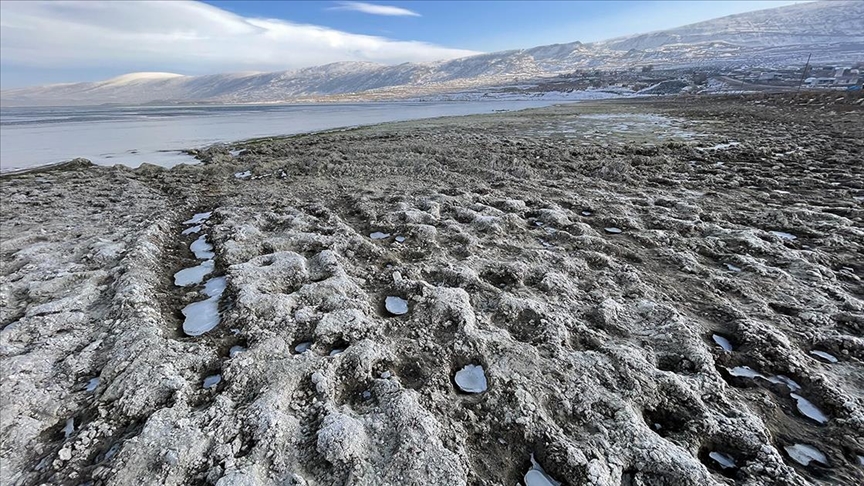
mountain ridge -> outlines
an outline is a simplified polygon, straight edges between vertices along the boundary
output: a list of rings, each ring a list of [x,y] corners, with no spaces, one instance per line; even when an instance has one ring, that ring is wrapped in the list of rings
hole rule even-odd
[[[346,61],[288,71],[257,73],[232,73],[189,76],[166,73],[132,73],[115,78],[129,80],[124,82],[77,83],[13,89],[0,92],[2,106],[78,105],[114,103],[143,104],[156,102],[261,103],[288,102],[311,98],[387,90],[410,94],[411,89],[436,86],[445,91],[498,85],[556,75],[581,69],[621,69],[652,65],[658,67],[696,67],[744,64],[768,66],[803,62],[808,52],[814,53],[813,62],[864,60],[864,1],[805,3],[728,16],[670,29],[620,37],[593,43],[574,42],[489,53],[443,61],[386,65],[360,61]]]

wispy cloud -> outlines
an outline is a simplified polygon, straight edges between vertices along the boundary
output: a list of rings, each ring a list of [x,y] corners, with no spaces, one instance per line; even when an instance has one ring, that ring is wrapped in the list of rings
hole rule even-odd
[[[342,2],[338,2],[339,5],[331,8],[331,10],[347,10],[360,12],[368,14],[386,16],[409,16],[420,17],[420,14],[411,10],[399,7],[393,6],[373,4],[363,2],[347,1]]]
[[[186,74],[198,74],[231,71],[265,71],[293,69],[341,61],[365,61],[389,64],[430,61],[468,56],[478,52],[451,48],[423,42],[395,40],[383,37],[354,34],[320,26],[300,24],[280,20],[243,17],[204,3],[191,1],[151,2],[117,1],[43,2],[4,2],[0,3],[0,56],[4,72],[15,68],[62,69],[103,69],[110,67],[119,71],[171,71]]]

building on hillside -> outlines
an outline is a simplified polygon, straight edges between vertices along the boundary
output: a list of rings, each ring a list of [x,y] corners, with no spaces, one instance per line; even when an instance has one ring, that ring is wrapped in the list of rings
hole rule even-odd
[[[833,86],[836,78],[830,77],[812,77],[805,79],[804,83],[809,87],[828,87]]]
[[[783,78],[782,74],[778,72],[761,72],[756,79],[759,81],[770,81],[779,80]]]
[[[858,69],[848,68],[839,68],[835,71],[834,84],[836,85],[845,87],[858,85],[860,81],[860,73]]]

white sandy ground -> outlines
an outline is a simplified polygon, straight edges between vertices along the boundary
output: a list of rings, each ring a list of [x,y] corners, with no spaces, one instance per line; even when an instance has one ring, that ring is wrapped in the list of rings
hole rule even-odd
[[[61,169],[2,177],[2,284],[0,472],[3,484],[432,485],[497,485],[544,479],[570,485],[859,484],[864,453],[864,307],[861,278],[864,241],[860,155],[861,110],[838,102],[759,98],[648,103],[607,103],[520,113],[406,123],[207,150],[199,167],[90,167],[80,162]],[[183,307],[203,299],[202,288],[174,286],[174,273],[199,264],[189,245],[204,235],[214,248],[214,277],[225,277],[218,327],[196,338],[182,333]],[[651,122],[615,131],[622,117],[596,117],[603,112],[662,122],[701,137],[655,136]],[[468,365],[482,366],[486,391],[462,394],[453,378]],[[790,391],[806,399],[828,418],[824,425],[801,414]],[[815,447],[828,463],[803,466],[797,443]],[[384,309],[388,295],[405,299],[408,313],[396,316]],[[762,376],[735,376],[727,370],[745,366]],[[734,140],[740,144],[720,150],[698,150]],[[837,358],[835,364],[810,353],[815,349]],[[607,130],[592,139],[577,134],[588,130]],[[796,240],[782,239],[771,231],[794,233]],[[180,234],[194,224],[198,233]]]

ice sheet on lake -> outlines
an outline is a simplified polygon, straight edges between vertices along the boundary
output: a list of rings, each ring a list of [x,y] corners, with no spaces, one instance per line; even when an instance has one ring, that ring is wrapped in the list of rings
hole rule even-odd
[[[215,143],[279,135],[286,135],[404,120],[487,113],[500,109],[515,110],[556,104],[554,99],[533,99],[525,101],[440,102],[372,102],[332,105],[219,106],[119,107],[4,108],[0,144],[3,148],[3,161],[0,172],[65,161],[73,154],[86,158],[98,165],[122,164],[136,168],[144,162],[169,167],[184,163],[191,164],[201,163],[194,157],[178,150],[208,146]]]

